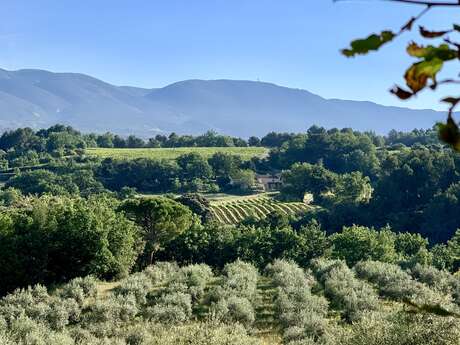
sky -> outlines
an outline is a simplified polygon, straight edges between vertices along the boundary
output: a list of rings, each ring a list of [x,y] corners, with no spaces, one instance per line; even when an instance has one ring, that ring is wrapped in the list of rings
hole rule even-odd
[[[367,100],[387,105],[443,109],[437,100],[444,95],[430,92],[421,93],[415,101],[401,102],[387,91],[396,83],[403,84],[402,75],[412,61],[405,53],[405,47],[414,36],[410,34],[399,37],[393,44],[385,46],[380,52],[358,58],[348,59],[340,55],[339,50],[346,47],[352,39],[364,37],[371,33],[387,29],[397,30],[413,15],[421,11],[420,7],[370,0],[333,2],[332,0],[64,0],[3,0],[0,16],[0,68],[10,70],[36,68],[59,72],[75,72],[84,73],[116,85],[126,85],[153,88],[188,79],[225,79],[258,80],[285,86],[304,89],[327,98]],[[446,29],[460,14],[460,10],[433,9],[420,23],[434,29]],[[454,93],[454,89],[444,91]]]

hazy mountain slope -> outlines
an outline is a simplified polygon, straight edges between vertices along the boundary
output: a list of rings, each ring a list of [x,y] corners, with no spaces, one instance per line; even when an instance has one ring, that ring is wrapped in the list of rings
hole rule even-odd
[[[167,111],[147,100],[142,95],[133,95],[133,90],[128,90],[108,84],[94,78],[79,74],[61,73],[59,74],[35,70],[23,70],[15,72],[8,72],[0,74],[0,99],[2,119],[2,127],[12,127],[28,125],[34,127],[53,124],[57,122],[71,124],[78,128],[85,130],[110,130],[127,133],[130,129],[135,132],[147,132],[150,122],[162,124],[163,116]],[[15,102],[10,101],[13,97]]]
[[[373,130],[382,133],[394,128],[402,130],[431,127],[443,114],[428,110],[412,110],[394,107],[386,107],[372,103],[340,100],[327,100],[307,91],[282,87],[273,84],[247,81],[219,80],[212,81],[194,80],[180,82],[158,89],[149,89],[126,86],[115,86],[83,74],[67,73],[55,73],[39,70],[4,71],[0,69],[0,128],[11,128],[21,126],[41,127],[59,123],[70,124],[84,131],[112,131],[125,134],[132,133],[147,136],[160,132],[199,133],[212,128],[223,133],[242,136],[263,135],[272,130],[281,131],[301,131],[314,124],[330,127],[351,127],[362,130]]]
[[[192,119],[198,119],[222,131],[248,136],[254,133],[265,133],[271,130],[286,131],[297,131],[307,128],[314,123],[328,127],[351,127],[362,130],[374,130],[378,132],[386,132],[394,128],[404,130],[430,127],[438,120],[442,119],[444,115],[431,110],[412,110],[405,108],[387,107],[368,102],[363,102],[339,100],[327,100],[304,90],[286,88],[267,83],[223,80],[209,81],[191,80],[174,84],[161,89],[154,90],[146,97],[159,103],[164,104]]]

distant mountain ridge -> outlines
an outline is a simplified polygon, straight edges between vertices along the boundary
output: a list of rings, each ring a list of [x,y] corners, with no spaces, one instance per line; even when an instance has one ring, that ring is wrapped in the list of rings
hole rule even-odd
[[[70,73],[55,73],[47,71],[30,69],[14,71],[0,70],[0,129],[23,127],[43,128],[57,123],[68,124],[80,130],[101,132],[110,131],[122,134],[134,134],[147,136],[174,131],[181,134],[196,134],[211,130],[231,135],[246,137],[253,135],[261,136],[271,131],[300,132],[314,124],[330,128],[351,127],[358,130],[372,130],[383,134],[392,129],[403,130],[432,127],[435,122],[443,119],[446,114],[430,110],[413,110],[405,108],[384,106],[369,102],[326,99],[305,90],[294,89],[261,82],[230,80],[189,80],[175,83],[162,88],[149,89],[126,86],[115,86],[84,74]]]

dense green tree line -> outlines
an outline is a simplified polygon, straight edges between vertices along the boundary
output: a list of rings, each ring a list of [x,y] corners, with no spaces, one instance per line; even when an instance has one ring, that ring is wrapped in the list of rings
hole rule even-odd
[[[8,179],[5,184],[6,188],[15,188],[26,194],[36,194],[41,195],[47,193],[55,195],[66,194],[79,194],[85,196],[106,191],[121,193],[123,189],[132,188],[143,193],[216,192],[220,191],[224,192],[229,191],[240,193],[250,192],[255,183],[254,172],[237,156],[225,153],[217,153],[207,159],[196,153],[180,155],[176,160],[147,159],[143,158],[132,160],[105,159],[101,160],[90,157],[80,158],[68,158],[50,163],[45,166],[22,170]]]
[[[415,130],[409,133],[391,131],[387,137],[345,129],[325,129],[313,126],[305,133],[298,134],[280,133],[270,133],[258,141],[252,137],[251,142],[273,147],[267,159],[256,158],[248,162],[242,162],[238,157],[218,152],[208,160],[196,154],[186,154],[173,161],[142,159],[128,161],[108,159],[102,160],[77,154],[86,146],[97,145],[98,136],[81,134],[71,128],[58,125],[45,130],[35,132],[27,128],[4,133],[0,139],[0,147],[6,150],[2,156],[6,167],[15,164],[36,166],[5,176],[6,187],[12,187],[27,195],[34,194],[79,194],[85,196],[102,192],[115,192],[122,196],[133,190],[145,193],[224,192],[248,193],[254,189],[254,172],[264,173],[283,172],[284,185],[281,197],[302,200],[305,193],[313,193],[314,202],[323,207],[313,217],[331,231],[338,231],[345,225],[361,224],[368,226],[382,227],[388,224],[397,231],[419,232],[428,237],[431,243],[446,242],[460,226],[457,197],[459,178],[459,157],[435,141],[435,130]],[[209,133],[202,136],[212,140],[217,134]]]
[[[3,207],[0,218],[0,273],[1,279],[0,293],[34,283],[50,284],[65,281],[72,278],[92,274],[102,277],[111,278],[127,274],[133,266],[142,247],[142,240],[137,225],[115,210],[115,201],[104,197],[92,197],[88,199],[44,196],[40,198],[20,198],[8,207]]]
[[[433,131],[415,131],[405,134],[393,132],[384,140],[396,145],[376,146],[371,135],[347,130],[326,130],[314,127],[304,134],[300,134],[285,142],[281,147],[272,150],[269,158],[271,165],[284,169],[283,176],[285,183],[281,194],[287,198],[302,199],[305,193],[312,193],[316,203],[324,207],[316,213],[307,217],[317,219],[332,231],[338,231],[345,225],[361,224],[369,226],[382,227],[388,224],[395,230],[421,233],[429,238],[431,243],[447,241],[460,226],[460,216],[457,195],[460,167],[460,156],[439,144],[432,144]]]
[[[0,168],[4,170],[10,168],[31,166],[50,162],[55,158],[71,155],[88,147],[121,148],[148,148],[171,147],[234,147],[261,146],[260,138],[252,137],[248,140],[223,135],[210,131],[200,136],[180,135],[173,133],[168,136],[158,135],[147,140],[132,135],[125,137],[110,133],[100,134],[83,134],[69,126],[56,125],[49,128],[36,131],[30,128],[21,128],[4,132],[0,137]]]
[[[120,201],[106,195],[92,196],[88,198],[60,196],[24,197],[17,195],[7,195],[3,194],[1,199],[4,203],[0,219],[0,257],[1,293],[34,283],[53,284],[89,274],[108,279],[124,276],[134,268],[144,267],[158,260],[173,260],[184,264],[205,263],[215,267],[223,267],[226,263],[239,259],[245,260],[261,268],[278,258],[290,259],[305,267],[313,258],[324,257],[342,259],[351,265],[363,260],[373,260],[401,265],[407,269],[418,264],[429,265],[454,271],[460,268],[460,230],[447,243],[429,248],[427,239],[418,234],[392,231],[390,227],[372,228],[361,226],[346,226],[334,233],[313,220],[306,224],[303,219],[288,219],[281,214],[273,213],[263,220],[249,219],[238,225],[226,226],[202,217],[206,212],[206,203],[202,204],[199,197],[191,195],[174,199],[162,197],[133,198]]]
[[[320,207],[306,215],[304,219],[297,220],[297,224],[310,224],[314,219],[330,234],[341,231],[344,226],[350,227],[356,224],[377,229],[384,228],[388,225],[396,232],[419,233],[428,239],[430,248],[437,243],[448,243],[460,226],[459,185],[460,157],[449,149],[436,142],[434,130],[415,130],[409,133],[391,132],[386,136],[357,132],[350,129],[326,129],[314,126],[306,132],[298,134],[270,133],[260,140],[251,137],[251,144],[272,146],[269,157],[243,162],[239,157],[221,153],[206,158],[194,153],[186,154],[174,160],[139,159],[135,160],[99,159],[83,155],[85,146],[104,145],[105,136],[82,134],[69,127],[57,125],[46,130],[34,131],[27,129],[5,132],[0,138],[1,156],[5,167],[20,161],[21,170],[5,172],[1,177],[5,183],[0,199],[7,206],[22,195],[51,195],[72,197],[77,195],[87,198],[100,193],[121,199],[132,195],[136,191],[144,193],[228,192],[247,193],[254,190],[254,173],[282,173],[283,185],[280,198],[302,200],[306,194],[313,194],[313,203]],[[198,211],[201,204],[196,197],[187,205]],[[214,132],[202,135],[211,141],[219,137]],[[211,216],[202,208],[199,215],[203,221]],[[443,253],[442,247],[436,247],[437,252]]]

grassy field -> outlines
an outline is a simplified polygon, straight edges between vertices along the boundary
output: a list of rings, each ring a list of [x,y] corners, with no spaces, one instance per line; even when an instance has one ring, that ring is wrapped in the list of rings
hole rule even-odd
[[[219,222],[227,224],[235,224],[240,222],[249,216],[253,216],[259,219],[266,217],[270,212],[278,211],[287,215],[293,215],[305,213],[312,209],[312,206],[306,204],[301,202],[281,202],[274,199],[275,193],[263,193],[261,194],[245,196],[214,195],[206,198],[210,199],[212,213]]]
[[[131,148],[127,149],[119,148],[91,148],[86,150],[87,154],[94,155],[104,158],[127,159],[147,158],[166,159],[174,159],[184,154],[194,152],[199,154],[207,158],[218,152],[221,152],[239,156],[244,160],[248,160],[254,157],[265,157],[268,153],[268,149],[261,147],[181,147],[179,148]]]

